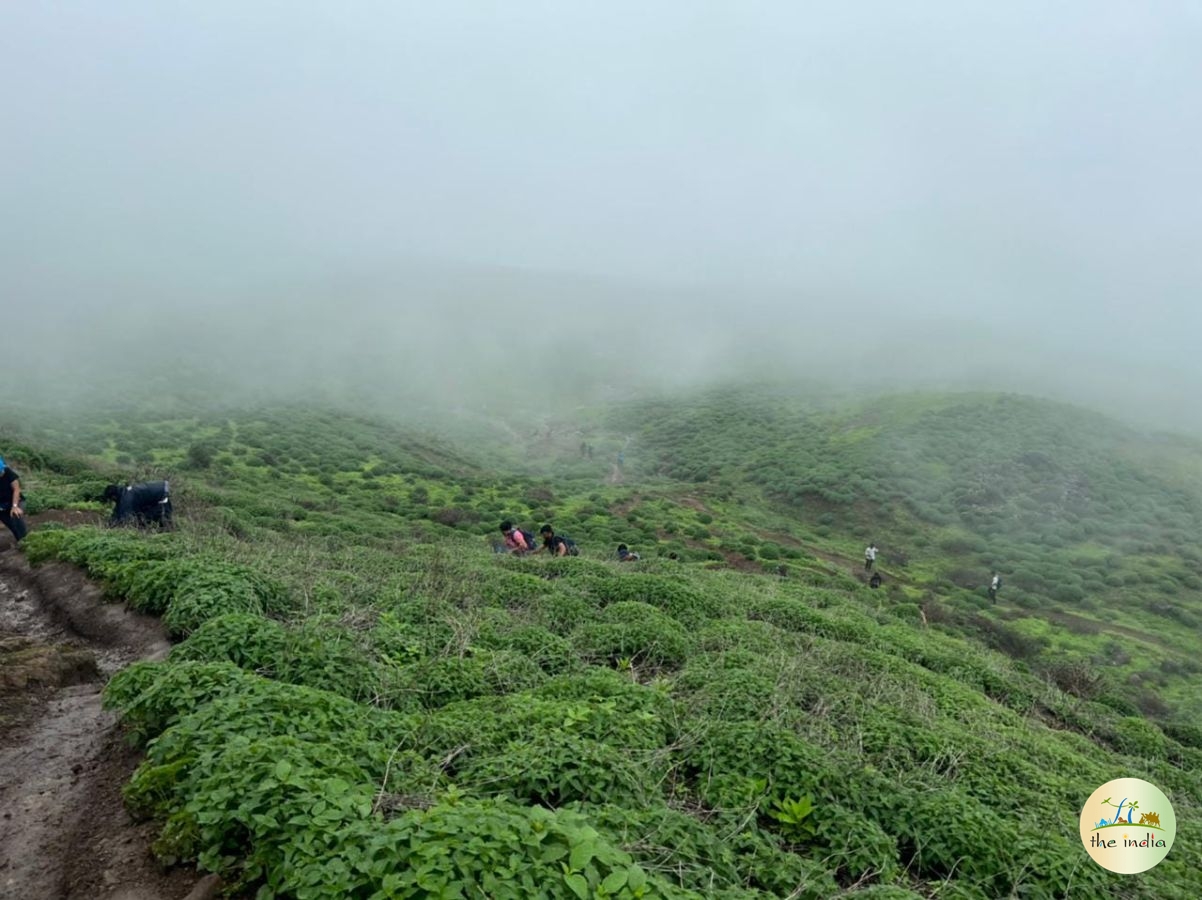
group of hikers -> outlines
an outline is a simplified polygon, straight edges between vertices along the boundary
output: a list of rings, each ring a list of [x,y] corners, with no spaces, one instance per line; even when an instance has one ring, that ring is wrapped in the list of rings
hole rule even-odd
[[[114,504],[109,525],[126,525],[170,527],[173,515],[169,481],[124,484],[110,484],[105,488],[101,499]],[[579,548],[571,538],[557,533],[550,524],[543,525],[538,532],[542,542],[531,533],[515,526],[511,520],[505,520],[499,524],[504,543],[494,544],[495,551],[523,556],[545,552],[558,557],[579,555]],[[25,520],[24,498],[19,475],[0,457],[0,521],[9,529],[18,544],[26,535],[29,529]],[[871,542],[864,550],[864,572],[871,573],[868,586],[877,590],[882,585],[882,575],[874,569],[879,548]],[[616,558],[619,562],[635,562],[641,558],[624,543],[617,545]],[[995,603],[1002,584],[1000,574],[994,572],[988,590],[989,599]],[[673,552],[669,557],[675,559],[677,555]]]
[[[121,484],[109,484],[99,499],[114,503],[108,524],[115,526],[132,524],[141,527],[156,525],[162,528],[171,527],[173,514],[168,481]],[[0,521],[9,529],[18,545],[28,533],[25,511],[25,495],[22,488],[19,474],[0,457]]]
[[[865,572],[872,572],[869,584],[872,589],[878,589],[883,581],[879,572],[873,571],[878,550],[875,543],[870,543],[865,550]]]
[[[541,547],[533,534],[515,526],[511,520],[505,520],[500,523],[499,529],[503,537],[503,543],[494,545],[497,551],[522,556],[545,552],[553,556],[579,556],[579,548],[571,538],[556,533],[550,524],[543,525],[539,531]],[[639,554],[630,550],[624,542],[617,546],[617,561],[622,562],[631,562],[640,560]]]
[[[870,543],[865,550],[865,572],[872,573],[868,585],[873,589],[879,588],[882,583],[881,573],[875,570],[876,557],[879,551],[875,543]],[[995,572],[992,576],[988,592],[991,601],[996,602],[997,596],[1001,588],[1002,580],[999,573]]]
[[[542,542],[533,534],[518,527],[511,520],[503,520],[499,527],[503,541],[494,545],[495,552],[526,556],[545,552],[553,556],[576,556],[580,553],[575,541],[565,535],[557,534],[550,524],[543,525],[538,532]],[[874,569],[879,548],[872,542],[865,548],[864,567],[866,572],[871,573],[868,584],[873,590],[881,588],[883,580],[880,572]],[[631,562],[640,560],[639,554],[630,550],[624,542],[617,546],[616,557],[619,562]],[[1001,576],[994,572],[988,591],[991,601],[995,602],[1001,587]],[[673,552],[669,558],[678,558]]]

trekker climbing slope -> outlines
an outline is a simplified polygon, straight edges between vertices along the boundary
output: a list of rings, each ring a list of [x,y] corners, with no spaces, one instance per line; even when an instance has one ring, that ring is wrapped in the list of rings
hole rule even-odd
[[[503,534],[506,551],[521,556],[536,551],[534,535],[529,532],[516,528],[511,521],[506,520],[500,523],[500,530]]]
[[[24,510],[21,504],[22,498],[22,490],[18,473],[7,465],[3,458],[0,458],[0,520],[12,533],[18,545],[28,532],[24,517]]]
[[[170,498],[169,481],[139,483],[123,486],[111,484],[106,487],[103,496],[105,500],[115,503],[109,524],[115,525],[133,524],[143,528],[155,523],[161,528],[169,527],[172,523],[173,512]]]
[[[555,534],[551,525],[545,523],[540,530],[543,543],[542,547],[534,552],[540,552],[544,550],[555,556],[577,556],[579,552],[574,541],[564,536]]]
[[[865,551],[865,571],[872,571],[873,569],[878,550],[874,542],[870,544]]]

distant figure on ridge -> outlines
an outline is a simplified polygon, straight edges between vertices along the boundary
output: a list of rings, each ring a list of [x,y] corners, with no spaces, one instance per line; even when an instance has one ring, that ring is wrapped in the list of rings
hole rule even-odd
[[[511,521],[505,520],[500,525],[500,530],[504,537],[505,551],[521,556],[533,552],[535,548],[535,540],[534,535],[515,527]]]
[[[163,528],[171,527],[173,514],[168,481],[160,481],[124,485],[110,484],[104,489],[103,500],[115,503],[109,525],[116,526],[133,524],[142,529],[153,524]]]
[[[999,573],[994,573],[989,589],[989,596],[992,602],[996,602],[997,595],[1000,590],[1002,583]]]
[[[17,544],[26,536],[28,530],[24,520],[24,510],[21,504],[22,492],[18,473],[7,466],[4,460],[0,457],[0,520],[12,533]]]
[[[617,557],[619,562],[626,562],[637,561],[641,558],[638,553],[630,551],[627,545],[623,543],[618,545],[617,550]]]
[[[872,571],[873,569],[878,550],[878,549],[874,543],[872,543],[865,549],[865,571]]]

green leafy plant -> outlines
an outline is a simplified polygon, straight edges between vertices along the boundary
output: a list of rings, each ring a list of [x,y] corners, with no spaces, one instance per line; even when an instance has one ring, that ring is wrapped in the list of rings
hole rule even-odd
[[[814,812],[813,799],[806,793],[798,798],[785,798],[778,800],[767,811],[767,815],[776,822],[787,837],[795,841],[803,841],[814,834],[814,823],[810,818]]]

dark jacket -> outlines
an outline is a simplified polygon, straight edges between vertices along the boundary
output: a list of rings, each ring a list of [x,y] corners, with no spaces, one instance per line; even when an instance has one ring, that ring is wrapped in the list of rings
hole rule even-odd
[[[129,484],[119,490],[110,522],[114,525],[136,524],[140,527],[153,523],[164,525],[170,524],[172,513],[168,481]]]

